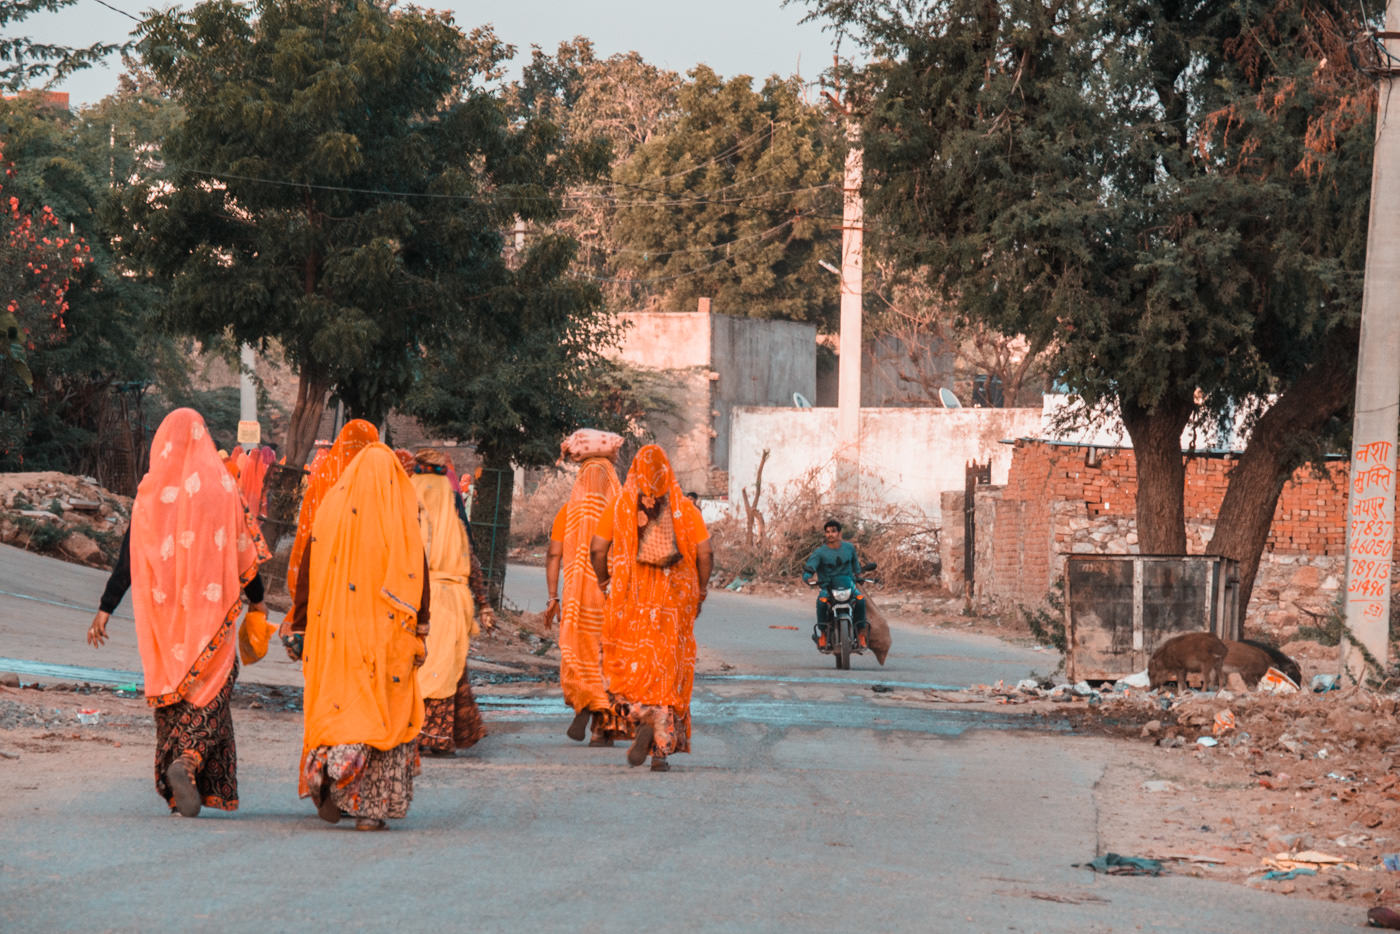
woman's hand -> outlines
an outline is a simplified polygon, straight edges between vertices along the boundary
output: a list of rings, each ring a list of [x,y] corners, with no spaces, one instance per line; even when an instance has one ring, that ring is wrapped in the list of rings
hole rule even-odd
[[[495,619],[494,608],[487,606],[481,611],[479,623],[482,630],[489,630],[494,628],[495,624]]]
[[[86,635],[86,641],[94,647],[101,647],[107,640],[106,626],[110,617],[109,613],[98,610]]]
[[[426,640],[418,636],[418,648],[413,657],[413,668],[417,669],[422,667],[426,660]]]

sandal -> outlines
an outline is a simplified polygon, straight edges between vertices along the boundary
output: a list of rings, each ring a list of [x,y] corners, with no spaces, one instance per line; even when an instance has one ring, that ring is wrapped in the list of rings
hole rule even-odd
[[[328,786],[323,783],[320,790],[321,798],[316,801],[318,816],[323,820],[332,824],[338,823],[344,815],[340,808],[332,799]]]
[[[589,747],[614,747],[615,741],[609,736],[594,736],[589,742]]]
[[[586,707],[577,712],[573,720],[566,731],[566,736],[575,741],[582,741],[585,739],[587,727],[593,713]]]
[[[654,733],[654,726],[650,723],[643,723],[638,727],[635,738],[627,754],[627,760],[630,766],[639,766],[645,761],[650,750]]]
[[[382,831],[387,829],[387,825],[385,821],[381,819],[365,818],[357,818],[355,826],[356,831]]]
[[[650,770],[654,772],[667,772],[671,768],[665,756],[653,755]]]
[[[200,797],[188,764],[184,757],[178,757],[167,769],[166,776],[177,811],[184,817],[197,817],[201,810]]]

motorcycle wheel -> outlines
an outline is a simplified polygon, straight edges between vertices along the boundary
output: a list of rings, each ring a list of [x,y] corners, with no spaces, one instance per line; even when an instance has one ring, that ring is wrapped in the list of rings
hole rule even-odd
[[[848,670],[850,665],[851,630],[849,620],[839,618],[836,622],[834,637],[834,651],[837,670]]]

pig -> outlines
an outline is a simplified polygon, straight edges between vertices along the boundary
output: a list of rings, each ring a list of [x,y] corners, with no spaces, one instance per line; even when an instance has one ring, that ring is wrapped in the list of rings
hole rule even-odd
[[[1209,632],[1191,632],[1172,637],[1158,647],[1149,661],[1148,671],[1151,690],[1155,690],[1169,681],[1175,682],[1178,692],[1187,686],[1187,673],[1201,673],[1203,690],[1223,685],[1222,667],[1228,651],[1224,642]]]
[[[1273,666],[1273,659],[1266,650],[1256,645],[1244,642],[1228,641],[1224,644],[1228,650],[1221,669],[1224,675],[1235,673],[1239,674],[1243,681],[1246,689],[1253,690],[1269,668]]]
[[[1272,667],[1286,675],[1297,685],[1302,685],[1301,671],[1298,663],[1277,648],[1259,640],[1243,639],[1243,643],[1264,651],[1270,655]]]

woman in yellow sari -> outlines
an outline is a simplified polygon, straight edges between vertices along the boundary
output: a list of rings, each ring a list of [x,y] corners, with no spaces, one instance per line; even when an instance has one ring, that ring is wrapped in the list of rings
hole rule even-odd
[[[631,735],[629,725],[617,717],[607,694],[602,672],[601,639],[606,601],[589,558],[589,548],[598,520],[620,490],[614,464],[624,439],[615,433],[582,428],[561,442],[561,456],[581,466],[568,500],[555,516],[546,557],[546,585],[550,597],[546,615],[559,615],[560,683],[565,700],[576,713],[565,735],[576,741],[582,741],[591,718],[592,726],[590,746],[612,746],[615,740]],[[561,569],[563,580],[562,598],[557,595]]]
[[[433,625],[427,643],[427,659],[416,675],[425,702],[424,724],[419,740],[420,749],[430,755],[451,757],[457,748],[468,749],[487,734],[470,686],[467,658],[471,640],[480,630],[477,619],[479,613],[482,625],[489,629],[493,621],[484,579],[473,558],[469,528],[449,476],[453,466],[445,453],[432,449],[421,449],[414,455],[411,482],[421,504],[420,527],[428,549]]]
[[[424,662],[430,599],[427,564],[418,521],[418,502],[409,479],[390,448],[374,442],[357,455],[321,502],[303,555],[290,623],[289,653],[304,660],[304,733],[299,792],[314,799],[320,817],[334,824],[343,814],[357,818],[356,829],[384,830],[385,820],[406,817],[418,764],[416,741],[423,721],[423,701],[414,671]],[[297,636],[303,634],[305,645],[298,649]]]

